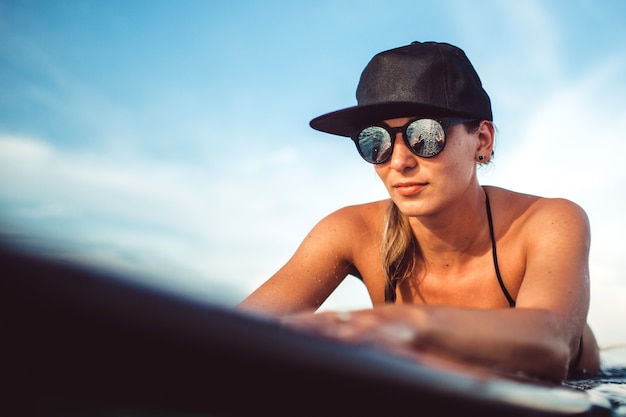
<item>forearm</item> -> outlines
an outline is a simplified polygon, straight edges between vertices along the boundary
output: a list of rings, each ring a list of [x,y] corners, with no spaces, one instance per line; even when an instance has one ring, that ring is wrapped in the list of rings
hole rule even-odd
[[[555,314],[542,310],[520,309],[483,310],[453,308],[449,307],[428,307],[418,312],[416,327],[415,347],[419,350],[440,354],[472,363],[479,363],[546,379],[561,380],[567,373],[573,336],[566,325]]]
[[[555,314],[544,310],[522,309],[497,309],[485,310],[450,307],[439,307],[400,305],[388,305],[380,307],[344,313],[327,312],[314,314],[300,314],[283,318],[284,324],[297,328],[347,342],[373,344],[392,352],[411,356],[417,353],[427,353],[465,363],[479,365],[548,380],[561,381],[565,376],[576,339],[574,326],[567,324]]]

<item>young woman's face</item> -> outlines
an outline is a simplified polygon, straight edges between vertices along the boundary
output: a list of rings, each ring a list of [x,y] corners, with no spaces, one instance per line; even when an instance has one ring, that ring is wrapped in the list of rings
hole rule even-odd
[[[446,207],[460,197],[473,185],[477,185],[476,172],[476,163],[477,151],[480,147],[478,132],[468,132],[464,125],[459,124],[449,127],[446,133],[446,144],[444,150],[432,158],[424,158],[416,155],[406,146],[400,132],[396,138],[391,158],[384,163],[375,165],[375,170],[383,182],[392,199],[401,211],[408,216],[421,216],[432,215]],[[384,121],[391,127],[402,126],[409,122],[411,118],[398,118]]]

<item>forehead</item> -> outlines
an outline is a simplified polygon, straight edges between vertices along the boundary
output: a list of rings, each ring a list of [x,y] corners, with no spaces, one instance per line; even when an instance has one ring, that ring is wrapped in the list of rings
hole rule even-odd
[[[382,122],[391,127],[397,127],[402,126],[406,124],[415,119],[414,117],[399,117],[401,118],[397,118],[387,119]]]

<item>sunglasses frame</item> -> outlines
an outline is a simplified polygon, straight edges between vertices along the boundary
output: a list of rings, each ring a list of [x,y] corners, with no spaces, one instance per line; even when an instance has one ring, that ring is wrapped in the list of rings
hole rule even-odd
[[[401,132],[405,144],[411,151],[415,155],[421,158],[431,158],[441,153],[444,149],[447,142],[447,129],[452,126],[465,123],[475,122],[479,119],[473,118],[463,118],[447,117],[445,118],[414,118],[402,126],[392,127],[383,122],[366,126],[359,130],[351,136],[351,138],[355,144],[360,155],[366,162],[376,165],[385,163],[391,158],[395,144],[397,133]],[[416,153],[414,148],[410,144],[407,135],[407,128],[413,123],[419,120],[432,120],[436,122],[442,127],[444,135],[443,144],[441,148],[437,153],[427,156],[420,155]],[[384,129],[389,135],[391,139],[391,151],[388,156],[388,157],[380,161],[371,161],[366,158],[359,144],[359,135],[366,129],[371,128],[372,127],[378,127]]]

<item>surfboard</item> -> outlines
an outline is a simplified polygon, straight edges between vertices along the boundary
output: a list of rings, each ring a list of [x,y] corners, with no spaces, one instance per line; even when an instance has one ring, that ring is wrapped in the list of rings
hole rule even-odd
[[[283,416],[380,416],[403,412],[426,416],[611,416],[612,412],[609,402],[583,390],[502,375],[486,370],[479,371],[398,357],[367,346],[352,346],[285,329],[272,320],[240,312],[215,303],[198,301],[142,285],[117,274],[35,254],[4,245],[0,250],[0,300],[3,322],[1,375],[9,389],[4,389],[2,406],[5,412],[14,407],[21,415],[152,416],[245,416],[260,415]]]

